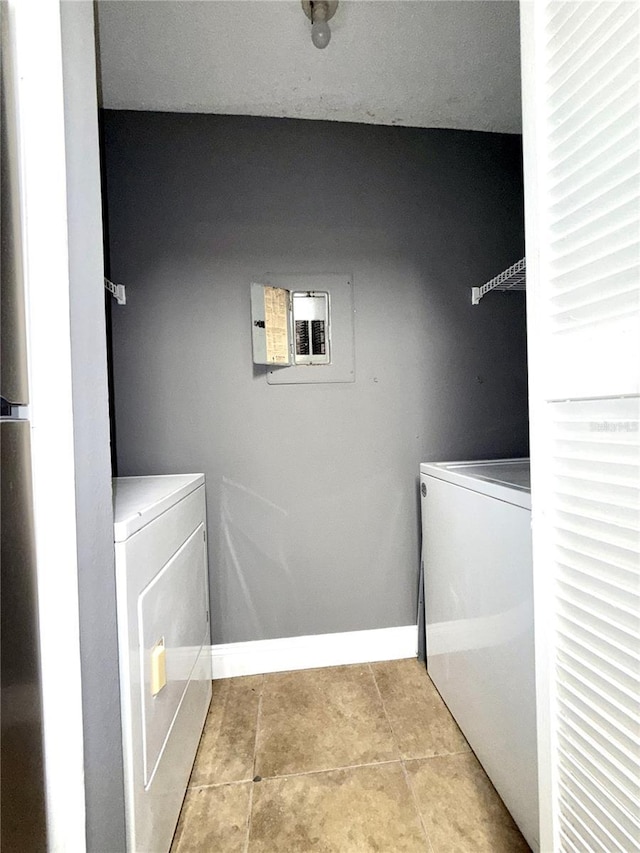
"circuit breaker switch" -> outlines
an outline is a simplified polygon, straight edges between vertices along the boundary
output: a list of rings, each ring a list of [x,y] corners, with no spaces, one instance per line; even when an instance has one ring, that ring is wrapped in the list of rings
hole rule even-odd
[[[308,321],[300,320],[295,320],[295,349],[296,355],[307,355],[310,353],[309,330],[309,325]]]
[[[155,697],[167,683],[166,672],[166,655],[164,637],[154,645],[151,651],[151,666],[150,670],[151,678],[151,694]]]
[[[312,336],[312,353],[315,355],[325,355],[326,351],[326,324],[324,320],[311,320]]]
[[[294,364],[330,364],[329,342],[330,316],[329,292],[312,291],[292,292],[292,309],[295,338]]]

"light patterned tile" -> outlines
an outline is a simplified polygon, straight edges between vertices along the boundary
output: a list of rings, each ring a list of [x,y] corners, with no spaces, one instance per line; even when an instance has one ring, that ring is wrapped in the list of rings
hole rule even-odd
[[[202,788],[193,788],[188,790],[170,853],[244,853],[247,839],[251,786],[251,782],[245,783]]]
[[[360,853],[430,853],[401,764],[397,762],[378,765],[264,780],[255,786],[248,853]]]
[[[424,664],[414,659],[371,664],[371,667],[402,756],[408,759],[469,751],[469,746],[446,706],[428,676]]]
[[[370,668],[364,665],[318,669],[267,675],[264,683],[256,756],[256,774],[266,777],[397,759],[399,755]]]
[[[527,844],[478,761],[471,752],[406,762],[407,771],[426,830],[435,853],[530,853]]]
[[[189,786],[211,785],[252,779],[259,697],[264,679],[263,675],[213,681],[212,700],[190,780]]]

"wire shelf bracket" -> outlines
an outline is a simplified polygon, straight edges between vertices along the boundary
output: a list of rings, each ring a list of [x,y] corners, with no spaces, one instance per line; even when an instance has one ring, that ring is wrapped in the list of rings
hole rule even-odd
[[[121,284],[115,284],[105,277],[104,282],[105,289],[109,291],[115,298],[119,305],[126,305],[126,299],[125,286]]]
[[[482,297],[492,290],[505,291],[524,291],[526,288],[526,258],[522,258],[510,267],[499,274],[480,287],[472,287],[472,304],[477,305],[480,301]]]

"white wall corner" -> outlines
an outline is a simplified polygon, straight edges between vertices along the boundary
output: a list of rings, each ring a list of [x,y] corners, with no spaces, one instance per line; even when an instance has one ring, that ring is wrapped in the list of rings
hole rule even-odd
[[[408,625],[388,628],[242,642],[215,645],[210,648],[212,664],[213,679],[305,669],[417,657],[417,625]]]

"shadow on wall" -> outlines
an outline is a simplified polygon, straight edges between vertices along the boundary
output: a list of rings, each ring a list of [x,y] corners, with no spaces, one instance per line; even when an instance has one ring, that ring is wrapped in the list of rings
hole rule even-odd
[[[220,485],[220,513],[218,525],[210,517],[209,524],[218,527],[216,564],[219,568],[218,598],[212,601],[213,623],[227,624],[227,630],[232,632],[235,612],[241,622],[243,636],[235,636],[236,641],[257,637],[273,638],[323,633],[323,613],[333,605],[337,615],[353,595],[366,602],[373,620],[383,620],[387,597],[396,593],[404,558],[396,543],[404,541],[411,524],[413,493],[397,484],[393,487],[383,471],[351,484],[351,488],[338,494],[320,494],[306,503],[287,510],[249,488],[223,476]],[[369,586],[351,573],[349,559],[344,557],[344,543],[352,538],[366,543],[366,556],[375,573],[381,567],[388,567],[381,584],[381,594],[372,596]],[[371,492],[380,494],[386,508],[384,526],[376,523],[377,513],[367,514]],[[325,567],[324,575],[310,575],[308,570],[319,562]],[[355,518],[352,511],[354,506],[364,508]],[[313,552],[304,555],[309,543],[313,543]],[[418,581],[418,566],[415,566],[414,586]],[[293,565],[292,554],[299,555]],[[339,632],[339,623],[332,629]]]
[[[288,534],[287,511],[249,488],[222,476],[220,492],[220,527],[218,563],[222,568],[222,583],[219,588],[220,601],[215,603],[215,611],[229,612],[241,607],[247,637],[265,637],[273,628],[286,623],[288,612],[299,612],[296,587],[287,558],[286,538]],[[263,585],[278,589],[281,594],[271,605],[269,615],[264,610],[264,596],[261,589]]]

